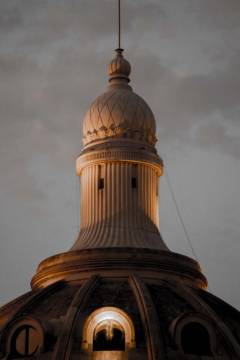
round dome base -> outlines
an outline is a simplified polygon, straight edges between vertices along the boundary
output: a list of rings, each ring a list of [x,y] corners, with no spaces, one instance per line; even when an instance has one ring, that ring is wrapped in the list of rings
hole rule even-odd
[[[131,272],[145,278],[163,279],[169,277],[177,279],[181,278],[184,282],[194,287],[207,288],[207,280],[201,272],[199,264],[194,260],[188,257],[175,253],[158,250],[134,248],[97,248],[95,249],[90,249],[71,251],[52,256],[41,262],[31,283],[33,289],[44,287],[61,280],[68,281],[81,281],[86,280],[90,276],[97,275],[105,277],[112,277],[127,278]]]

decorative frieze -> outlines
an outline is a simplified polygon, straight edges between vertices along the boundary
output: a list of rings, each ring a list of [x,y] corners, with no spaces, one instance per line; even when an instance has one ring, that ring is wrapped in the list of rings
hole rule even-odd
[[[76,169],[77,175],[80,175],[82,170],[84,167],[102,162],[124,162],[144,164],[153,168],[154,168],[158,175],[161,176],[163,172],[163,163],[160,157],[156,154],[146,151],[127,150],[119,149],[111,149],[107,150],[103,150],[86,152],[79,156],[76,162]]]

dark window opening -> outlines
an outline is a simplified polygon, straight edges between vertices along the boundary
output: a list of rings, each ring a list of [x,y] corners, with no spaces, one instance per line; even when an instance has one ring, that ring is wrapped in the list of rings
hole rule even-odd
[[[132,188],[137,188],[137,178],[136,177],[132,177]]]
[[[192,322],[184,326],[182,330],[181,337],[181,343],[182,349],[185,354],[203,356],[212,356],[211,348],[210,343],[210,337],[208,332],[206,328],[201,324],[196,322]]]
[[[100,178],[98,182],[98,187],[99,189],[103,189],[104,187],[104,178]]]
[[[108,335],[107,329],[104,329],[100,331],[95,335],[93,343],[93,351],[125,351],[125,336],[124,332],[119,329],[115,328],[113,328],[110,335],[109,333]]]

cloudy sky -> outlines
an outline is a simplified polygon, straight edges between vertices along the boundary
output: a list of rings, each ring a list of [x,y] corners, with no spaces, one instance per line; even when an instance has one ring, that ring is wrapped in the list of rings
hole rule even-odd
[[[116,0],[1,0],[0,6],[0,229],[0,305],[28,290],[30,280],[39,262],[48,256],[68,249],[76,237],[79,226],[79,199],[78,180],[75,174],[75,160],[81,149],[81,127],[84,114],[92,100],[106,89],[107,81],[106,67],[112,56],[117,41],[116,30]],[[211,291],[240,309],[239,270],[240,240],[240,23],[240,0],[123,0],[123,44],[125,55],[132,64],[132,85],[136,92],[147,100],[155,115],[158,125],[158,150],[164,161],[180,209],[192,243],[203,270],[209,281]],[[169,192],[165,177],[161,181],[160,213],[161,217],[161,232],[168,246],[174,251],[193,256]]]

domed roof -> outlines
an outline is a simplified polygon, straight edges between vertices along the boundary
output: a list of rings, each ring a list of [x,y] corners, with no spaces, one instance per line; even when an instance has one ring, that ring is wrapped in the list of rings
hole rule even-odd
[[[98,273],[94,268],[86,273],[81,260],[79,264],[82,269],[83,275],[68,281],[60,280],[46,286],[34,287],[32,291],[17,299],[0,309],[0,322],[1,328],[0,359],[55,359],[59,360],[74,359],[120,359],[127,358],[143,360],[150,359],[222,359],[227,360],[239,359],[240,313],[216,297],[205,291],[197,280],[194,283],[194,274],[189,273],[191,281],[179,272],[178,278],[167,268],[162,272],[152,267],[148,270],[149,262],[139,258],[138,262],[149,273],[145,277],[138,266],[129,271],[109,268],[109,263],[105,268],[99,267]]]
[[[84,117],[83,126],[83,139],[84,145],[108,138],[129,138],[144,142],[154,146],[156,140],[155,134],[156,130],[156,125],[154,116],[150,108],[142,98],[133,92],[131,88],[128,84],[129,80],[129,76],[131,68],[129,62],[123,58],[122,49],[117,49],[117,55],[111,62],[108,69],[110,78],[109,79],[110,84],[108,90],[97,98],[92,104]]]

